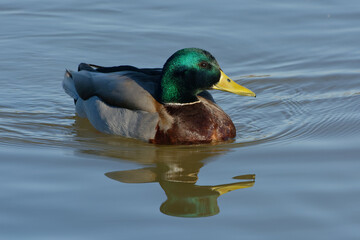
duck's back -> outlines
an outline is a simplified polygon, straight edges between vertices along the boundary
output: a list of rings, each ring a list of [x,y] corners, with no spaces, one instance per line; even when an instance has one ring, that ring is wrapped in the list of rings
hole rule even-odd
[[[81,66],[87,66],[91,69],[89,65],[84,64],[80,64],[79,68],[79,72],[70,71],[65,77],[64,83],[67,77],[67,81],[73,84],[77,94],[81,99],[86,100],[94,96],[98,97],[108,104],[112,106],[120,107],[135,110],[142,110],[150,112],[155,112],[156,110],[154,105],[158,102],[158,93],[160,78],[160,74],[149,74],[143,71],[132,71],[130,67],[124,66],[123,71],[111,72],[105,68],[101,68],[104,72],[86,70],[81,68]],[[120,70],[118,66],[114,70]],[[106,69],[109,72],[105,72]]]
[[[121,68],[115,67],[111,69],[99,67],[100,72],[95,70],[86,64],[79,64],[79,72],[70,71],[66,71],[63,84],[65,90],[74,100],[78,116],[87,118],[96,129],[102,132],[126,137],[135,138],[147,141],[155,135],[156,126],[159,120],[158,109],[162,106],[156,99],[157,90],[159,85],[160,73],[155,69],[147,69],[136,71],[135,67],[125,66]]]

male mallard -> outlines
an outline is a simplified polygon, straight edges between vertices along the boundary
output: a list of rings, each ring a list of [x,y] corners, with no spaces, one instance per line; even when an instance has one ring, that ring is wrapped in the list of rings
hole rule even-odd
[[[81,63],[78,68],[78,72],[66,71],[63,86],[65,90],[74,99],[77,115],[87,118],[96,129],[102,132],[140,139],[157,144],[185,144],[208,143],[218,141],[225,141],[235,137],[236,133],[235,127],[229,116],[216,104],[207,89],[216,89],[246,96],[256,96],[252,91],[236,83],[223,73],[214,57],[207,51],[195,48],[188,48],[177,51],[167,60],[163,68],[143,69],[130,66],[103,67]]]

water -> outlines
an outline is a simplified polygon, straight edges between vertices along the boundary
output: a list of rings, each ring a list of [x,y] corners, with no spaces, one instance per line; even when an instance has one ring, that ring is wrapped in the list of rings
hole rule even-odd
[[[174,3],[162,1],[139,1],[128,3],[109,1],[19,1],[3,0],[0,4],[1,87],[0,92],[0,238],[5,239],[142,239],[148,237],[163,239],[199,238],[204,239],[360,239],[360,212],[358,205],[360,198],[359,176],[360,108],[359,60],[360,52],[357,41],[360,36],[360,7],[357,1],[237,1],[183,1]],[[199,47],[210,51],[217,59],[225,73],[257,94],[257,99],[241,97],[223,92],[212,91],[218,103],[232,118],[237,128],[236,141],[216,145],[184,146],[159,146],[99,133],[85,120],[75,117],[73,102],[62,90],[61,83],[65,68],[76,69],[78,63],[85,62],[108,66],[126,64],[142,67],[160,67],[173,52],[184,47]]]

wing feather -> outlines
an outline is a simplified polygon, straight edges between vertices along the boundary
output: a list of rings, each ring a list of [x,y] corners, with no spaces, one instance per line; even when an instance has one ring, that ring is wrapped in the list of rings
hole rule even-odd
[[[157,97],[156,94],[159,82],[158,77],[156,76],[150,76],[140,72],[131,72],[127,71],[111,73],[105,73],[85,71],[71,73],[77,93],[84,101],[91,97],[96,96],[103,100],[106,104],[113,106],[120,107],[132,110],[141,110],[149,112],[156,112]]]

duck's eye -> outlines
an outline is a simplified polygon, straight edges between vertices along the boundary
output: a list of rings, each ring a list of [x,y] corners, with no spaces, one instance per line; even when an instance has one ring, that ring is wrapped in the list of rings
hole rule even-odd
[[[200,62],[199,65],[201,68],[209,68],[209,64],[206,62]]]

